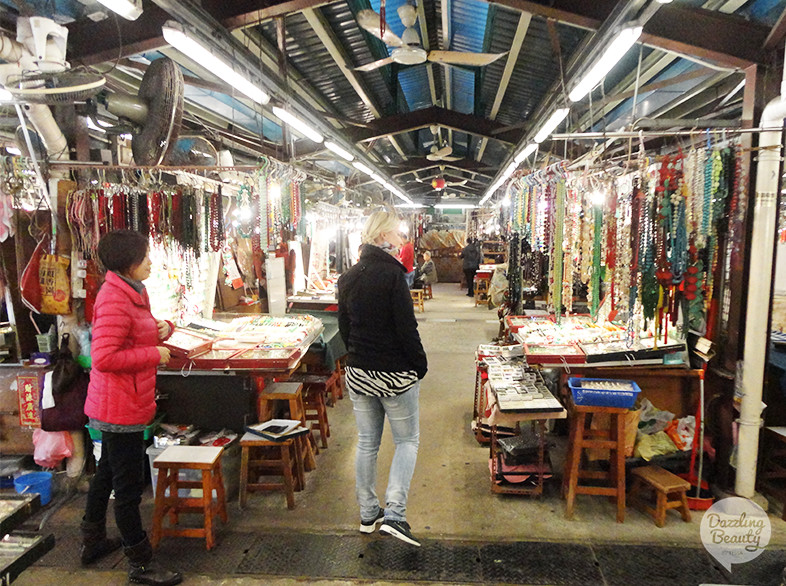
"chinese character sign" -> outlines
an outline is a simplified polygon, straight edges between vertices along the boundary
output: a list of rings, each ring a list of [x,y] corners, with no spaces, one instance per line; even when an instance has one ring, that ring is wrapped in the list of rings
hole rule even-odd
[[[41,423],[39,408],[40,404],[41,382],[39,375],[26,375],[17,375],[17,390],[19,403],[20,425],[27,426],[40,427]]]

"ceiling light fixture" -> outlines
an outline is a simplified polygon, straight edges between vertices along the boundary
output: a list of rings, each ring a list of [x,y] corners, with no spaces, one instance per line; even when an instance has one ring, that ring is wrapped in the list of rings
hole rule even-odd
[[[538,149],[538,143],[530,143],[514,158],[514,162],[519,165],[534,152]]]
[[[317,143],[322,143],[324,139],[323,135],[318,132],[306,123],[282,108],[275,106],[271,109],[275,115],[289,126],[310,140]]]
[[[342,158],[349,162],[353,161],[355,157],[349,152],[337,144],[331,141],[325,141],[324,146],[329,150],[338,155]]]
[[[477,207],[475,204],[450,203],[449,203],[442,203],[434,205],[434,209],[473,209]]]
[[[569,94],[569,98],[573,103],[582,100],[609,72],[635,43],[642,33],[642,26],[630,26],[621,30],[596,62]]]
[[[358,161],[355,161],[351,164],[358,170],[370,176],[374,173],[371,168],[370,168],[364,164]]]
[[[533,140],[539,144],[548,138],[548,137],[567,116],[569,112],[569,107],[558,109],[553,113],[535,136]]]
[[[99,3],[126,19],[133,21],[137,19],[142,13],[141,0],[98,0]]]
[[[264,105],[270,101],[270,95],[257,85],[241,74],[236,72],[231,65],[215,54],[205,46],[190,36],[184,27],[173,21],[167,21],[162,28],[165,41],[189,58],[227,83],[246,96],[258,103]]]
[[[17,147],[15,146],[7,145],[5,148],[6,152],[10,155],[17,156],[21,156],[22,154],[21,150]]]

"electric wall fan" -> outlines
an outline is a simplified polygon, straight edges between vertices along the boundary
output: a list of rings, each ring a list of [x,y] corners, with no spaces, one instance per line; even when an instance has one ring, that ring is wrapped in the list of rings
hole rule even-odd
[[[184,80],[179,66],[171,59],[165,57],[154,60],[148,67],[142,79],[137,96],[126,94],[102,92],[96,98],[97,102],[103,104],[109,112],[116,115],[123,122],[131,124],[133,160],[137,165],[154,166],[162,164],[176,144],[181,127],[183,110]],[[128,126],[115,128],[107,128],[107,131],[128,132]]]
[[[370,9],[366,9],[359,11],[356,18],[360,27],[381,40],[392,49],[391,56],[356,68],[361,71],[371,71],[394,62],[406,65],[416,65],[428,61],[445,64],[472,66],[485,66],[505,55],[505,53],[494,54],[436,50],[432,51],[427,51],[422,47],[418,33],[414,27],[417,20],[417,11],[415,6],[406,3],[398,8],[397,12],[405,29],[401,37],[394,34],[378,13]],[[384,35],[382,32],[384,24]]]
[[[96,94],[105,84],[105,78],[101,75],[84,70],[70,70],[70,65],[65,59],[68,30],[49,19],[41,17],[20,17],[17,21],[17,41],[22,44],[27,53],[20,62],[20,72],[6,76],[5,87],[16,99],[25,102],[52,105],[67,104],[85,100]]]

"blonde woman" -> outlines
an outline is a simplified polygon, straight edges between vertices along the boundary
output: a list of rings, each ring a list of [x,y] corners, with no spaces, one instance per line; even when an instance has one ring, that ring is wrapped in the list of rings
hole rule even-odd
[[[353,406],[358,432],[358,442],[356,462],[356,493],[360,509],[360,532],[372,534],[380,522],[380,533],[391,535],[411,545],[420,546],[419,542],[412,534],[406,519],[407,498],[416,462],[419,443],[419,385],[427,370],[427,358],[420,339],[408,285],[405,278],[406,268],[394,257],[403,241],[399,233],[400,219],[390,211],[377,211],[368,217],[362,235],[363,244],[359,261],[341,276],[338,283],[338,313],[340,333],[348,349],[346,383]],[[376,493],[377,458],[386,416],[391,428],[395,449],[383,508]]]

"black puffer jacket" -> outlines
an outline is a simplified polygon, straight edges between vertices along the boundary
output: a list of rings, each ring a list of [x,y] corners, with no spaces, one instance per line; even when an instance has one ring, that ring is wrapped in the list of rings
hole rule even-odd
[[[409,289],[405,279],[405,267],[391,255],[374,245],[364,245],[359,262],[343,274],[338,280],[338,313],[340,333],[348,349],[347,365],[365,369],[389,372],[415,370],[421,380],[427,372],[427,358],[420,339]]]

